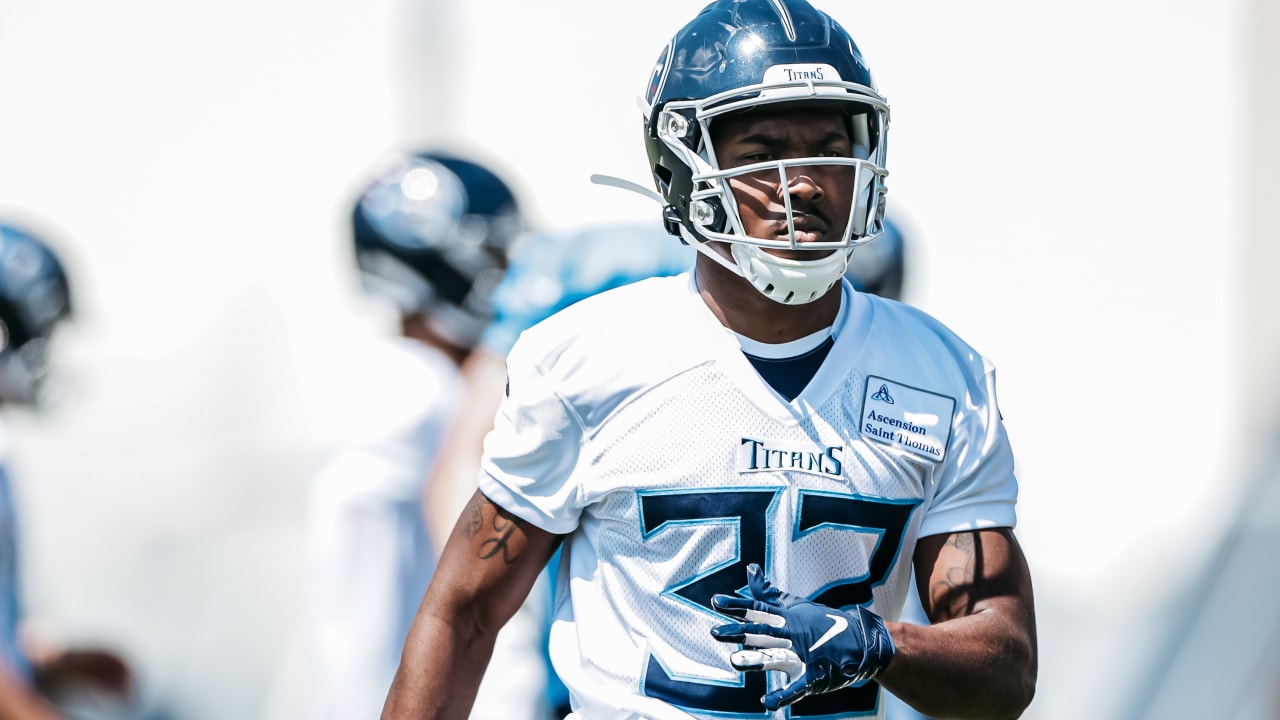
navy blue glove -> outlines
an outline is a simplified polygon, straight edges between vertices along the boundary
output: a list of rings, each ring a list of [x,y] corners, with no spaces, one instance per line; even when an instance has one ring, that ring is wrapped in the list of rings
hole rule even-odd
[[[744,621],[722,625],[711,629],[712,636],[721,642],[743,644],[745,648],[731,654],[730,663],[740,671],[775,670],[785,672],[789,678],[789,684],[764,696],[763,703],[770,712],[791,704],[808,695],[825,693],[870,680],[887,666],[895,653],[894,644],[880,616],[860,606],[849,611],[836,610],[786,593],[771,585],[758,565],[750,564],[747,569],[750,598],[717,594],[710,600],[717,611]]]

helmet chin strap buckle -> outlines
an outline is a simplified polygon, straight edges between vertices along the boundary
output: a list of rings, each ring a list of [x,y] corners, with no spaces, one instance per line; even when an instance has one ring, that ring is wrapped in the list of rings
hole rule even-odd
[[[663,223],[668,233],[679,238],[686,245],[691,244],[680,231],[683,222],[679,211],[675,206],[668,204],[664,198],[655,191],[623,178],[596,173],[590,176],[591,182],[598,185],[618,188],[639,194],[656,202],[663,206]],[[699,226],[710,226],[714,229],[722,228],[726,221],[725,213],[719,205],[700,201],[691,204],[692,221]]]
[[[689,207],[692,222],[696,225],[714,232],[723,232],[727,222],[727,216],[721,203],[717,200],[698,200],[691,203]]]
[[[663,210],[663,222],[667,232],[672,235],[680,239],[681,243],[685,245],[689,244],[680,231],[681,225],[681,218],[679,213],[675,207],[671,205],[666,205]]]

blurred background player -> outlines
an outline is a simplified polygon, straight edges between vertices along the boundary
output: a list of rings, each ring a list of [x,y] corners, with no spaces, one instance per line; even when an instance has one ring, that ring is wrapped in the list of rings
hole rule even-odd
[[[432,547],[422,513],[421,489],[460,401],[459,365],[471,353],[492,316],[490,296],[506,269],[508,253],[522,225],[517,201],[509,185],[484,165],[437,151],[395,156],[362,189],[351,216],[354,256],[364,292],[394,308],[399,334],[352,348],[331,383],[321,388],[321,459],[310,490],[308,509],[308,579],[306,630],[311,676],[305,717],[316,720],[364,720],[378,715],[398,663],[410,621],[428,583],[438,550]],[[535,718],[546,682],[537,642],[520,643],[519,623],[508,633],[507,663],[496,665],[503,681],[486,687],[472,717]]]
[[[8,429],[0,421],[0,718],[7,720],[97,719],[129,717],[131,712],[129,700],[130,672],[125,662],[113,652],[95,648],[63,648],[56,642],[21,631],[24,618],[20,581],[18,540],[20,535],[8,470],[10,453]],[[0,221],[0,408],[21,407],[38,411],[45,403],[49,387],[46,381],[51,366],[49,344],[56,328],[71,316],[70,286],[62,263],[47,244],[29,230]]]
[[[890,214],[884,219],[884,233],[873,242],[858,247],[851,257],[849,266],[845,274],[857,290],[896,300],[904,300],[905,289],[907,244],[901,221]]]
[[[505,384],[505,357],[521,332],[545,318],[585,297],[648,277],[679,274],[693,265],[694,250],[673,241],[660,224],[619,223],[596,225],[528,234],[517,246],[509,270],[493,296],[495,319],[484,333],[479,345],[463,364],[466,398],[449,432],[449,438],[428,484],[425,511],[440,548],[447,537],[459,512],[474,491],[484,436],[492,426]]]

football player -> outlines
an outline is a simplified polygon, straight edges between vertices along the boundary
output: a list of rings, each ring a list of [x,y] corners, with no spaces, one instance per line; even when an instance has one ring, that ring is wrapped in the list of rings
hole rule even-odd
[[[699,253],[692,273],[641,281],[580,301],[523,333],[508,356],[506,393],[485,443],[477,492],[459,519],[419,611],[383,713],[384,718],[443,718],[464,716],[493,652],[493,640],[558,546],[563,545],[550,653],[577,715],[587,720],[883,716],[881,685],[921,712],[948,717],[1016,718],[1034,692],[1037,657],[1030,573],[1014,534],[1017,491],[1012,450],[996,402],[994,365],[938,321],[911,306],[856,291],[844,278],[851,254],[883,233],[888,110],[853,39],[837,22],[802,0],[716,0],[676,33],[658,59],[646,91],[645,143],[667,227]],[[932,625],[897,622],[906,596],[918,590]],[[908,587],[914,565],[920,588]]]
[[[0,717],[16,720],[52,720],[73,709],[85,717],[124,717],[128,710],[130,671],[125,661],[114,652],[97,648],[65,648],[48,638],[26,636],[19,642],[19,627],[23,620],[18,568],[18,516],[11,494],[7,453],[9,446],[6,429],[0,424]],[[45,241],[28,229],[6,221],[0,224],[0,407],[21,407],[36,411],[43,409],[49,396],[51,362],[50,343],[59,327],[71,317],[72,308],[67,275],[62,262]]]
[[[305,634],[310,645],[311,679],[308,720],[351,720],[375,716],[385,699],[411,619],[431,574],[436,554],[421,512],[423,485],[441,447],[443,433],[458,410],[461,393],[460,368],[492,318],[491,296],[505,272],[510,250],[523,228],[520,209],[510,185],[485,165],[446,152],[393,153],[363,184],[351,213],[352,257],[364,292],[394,310],[400,334],[361,346],[318,393],[323,396],[313,418],[319,431],[321,454],[308,499],[309,592]],[[534,617],[527,632],[513,623],[503,635],[512,641],[505,651],[512,661],[486,698],[494,706],[477,705],[473,718],[538,718],[545,682],[545,667],[539,642],[541,623]]]

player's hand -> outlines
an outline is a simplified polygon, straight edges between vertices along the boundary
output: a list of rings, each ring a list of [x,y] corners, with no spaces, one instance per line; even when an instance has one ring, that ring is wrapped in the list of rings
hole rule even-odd
[[[789,684],[764,696],[763,703],[770,712],[793,703],[808,695],[824,693],[871,680],[888,665],[895,652],[894,644],[880,616],[862,607],[847,611],[830,608],[784,592],[771,585],[758,565],[752,564],[748,566],[749,598],[718,594],[712,597],[712,606],[720,612],[743,621],[722,625],[710,630],[713,637],[722,642],[745,645],[729,657],[734,668],[744,671],[780,671],[788,674]]]

